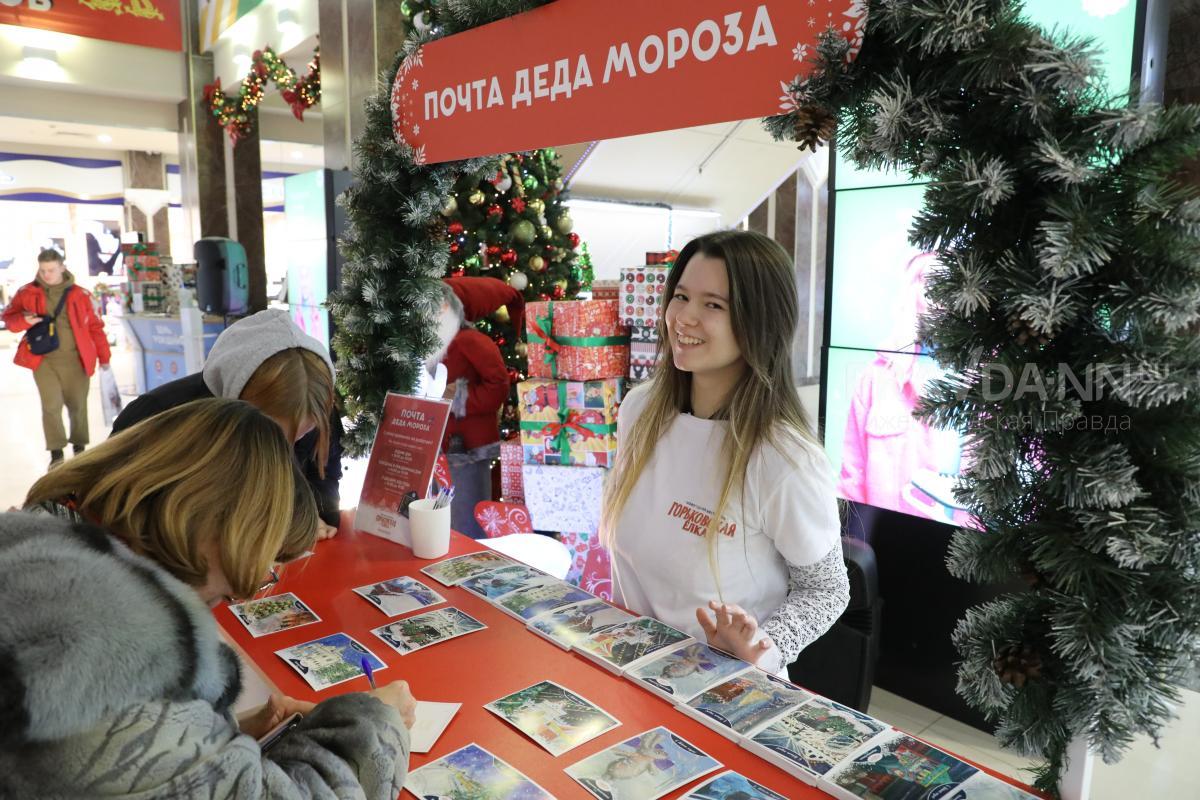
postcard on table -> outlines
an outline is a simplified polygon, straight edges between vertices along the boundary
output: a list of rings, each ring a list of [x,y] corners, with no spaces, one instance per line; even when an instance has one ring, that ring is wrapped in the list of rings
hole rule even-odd
[[[813,695],[783,680],[755,669],[740,674],[702,692],[687,703],[678,705],[679,710],[699,720],[736,742],[741,737],[753,735],[759,729],[811,699]]]
[[[548,577],[541,582],[532,584],[499,597],[494,601],[499,609],[525,622],[539,615],[556,608],[596,598],[592,595],[570,584]]]
[[[619,673],[646,657],[690,640],[690,636],[650,617],[641,617],[635,620],[603,629],[576,644],[574,650],[595,661],[611,671]]]
[[[493,551],[487,550],[447,559],[424,567],[421,571],[447,586],[454,586],[471,577],[517,563],[510,559]]]
[[[966,780],[951,794],[946,796],[946,800],[1037,800],[1036,796],[995,778],[981,771]]]
[[[466,579],[457,585],[491,601],[501,596],[520,588],[553,579],[542,572],[522,564],[512,564]]]
[[[396,616],[422,608],[446,602],[444,597],[420,581],[412,578],[402,576],[370,585],[358,587],[352,590],[380,609],[388,616]]]
[[[598,630],[633,620],[634,616],[599,599],[592,599],[565,606],[540,614],[529,621],[528,626],[531,631],[568,650],[575,644]]]
[[[366,657],[375,672],[386,668],[386,664],[364,646],[345,633],[337,633],[278,651],[275,653],[296,670],[314,690],[320,690],[365,675],[360,662]]]
[[[319,622],[320,618],[292,593],[287,593],[229,606],[230,610],[254,638]]]
[[[663,652],[641,662],[627,670],[626,677],[643,687],[673,702],[686,702],[702,691],[735,675],[753,668],[750,664],[709,646],[705,643],[696,641],[685,644],[672,650]]]
[[[434,644],[484,629],[488,627],[454,606],[408,617],[372,630],[374,634],[402,655],[407,654]]]
[[[897,731],[894,736],[870,743],[854,755],[829,771],[817,784],[823,791],[845,800],[885,797],[889,800],[921,800],[933,796],[948,798],[955,796],[953,790],[969,778],[978,773],[978,769],[928,744]]]
[[[404,789],[420,800],[435,798],[439,800],[555,800],[551,794],[508,764],[476,744],[472,743],[439,759],[409,773],[404,782]]]
[[[814,696],[812,700],[768,725],[742,745],[810,784],[851,755],[873,738],[891,730],[890,726],[869,716],[822,697]]]
[[[592,703],[562,686],[551,681],[542,681],[531,686],[487,704],[485,708],[510,723],[553,755],[558,756],[619,726],[619,721]]]
[[[567,768],[566,773],[594,796],[603,800],[654,800],[700,777],[721,768],[721,764],[696,747],[664,727],[657,727],[593,755]]]
[[[417,700],[414,723],[411,732],[411,753],[428,753],[461,707],[461,703],[448,703]]]
[[[786,797],[734,771],[727,771],[708,781],[684,796],[683,800],[727,800],[734,798],[749,800],[788,800]]]

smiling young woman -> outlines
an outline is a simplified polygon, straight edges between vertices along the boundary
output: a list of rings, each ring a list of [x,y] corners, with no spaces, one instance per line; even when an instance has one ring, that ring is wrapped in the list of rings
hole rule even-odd
[[[653,616],[777,674],[837,619],[849,601],[849,585],[841,555],[839,518],[829,466],[804,414],[792,380],[790,347],[799,315],[793,266],[785,251],[770,238],[751,232],[725,231],[702,236],[685,245],[667,279],[665,312],[659,322],[660,367],[652,380],[629,393],[617,418],[620,448],[603,507],[602,537],[612,551],[615,599],[632,609]]]

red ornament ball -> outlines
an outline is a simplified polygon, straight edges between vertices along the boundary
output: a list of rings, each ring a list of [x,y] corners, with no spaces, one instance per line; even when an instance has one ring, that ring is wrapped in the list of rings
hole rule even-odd
[[[497,346],[504,346],[507,340],[504,336],[500,336],[495,339]]]
[[[458,235],[462,233],[464,229],[463,223],[455,221],[448,224],[447,229],[451,235]]]
[[[490,256],[498,256],[502,252],[502,248],[497,245],[489,245],[486,249],[487,254]]]
[[[510,200],[510,205],[515,213],[523,213],[526,208],[526,203],[521,197],[515,197]]]
[[[449,247],[450,254],[458,254],[460,247],[458,243],[451,243]]]
[[[577,248],[579,245],[581,240],[579,235],[575,232],[571,232],[568,236],[568,240],[570,241],[572,248]]]
[[[553,291],[553,295],[554,299],[560,299],[565,296],[565,292],[561,286],[555,286]]]
[[[498,204],[493,203],[488,207],[487,212],[488,217],[499,217],[503,215],[503,211],[502,207]]]
[[[517,253],[511,249],[507,249],[501,254],[500,259],[503,264],[507,266],[510,266],[516,263],[517,259]]]

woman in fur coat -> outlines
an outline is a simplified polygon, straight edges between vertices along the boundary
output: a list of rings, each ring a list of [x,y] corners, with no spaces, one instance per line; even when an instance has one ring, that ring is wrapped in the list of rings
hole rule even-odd
[[[142,800],[207,798],[360,798],[390,800],[399,794],[407,768],[414,700],[402,680],[373,692],[340,695],[313,706],[282,698],[239,724],[229,711],[240,690],[238,659],[219,637],[210,608],[226,599],[253,596],[274,562],[296,557],[313,543],[318,519],[314,500],[292,460],[291,448],[277,424],[243,401],[208,398],[171,409],[112,438],[39,480],[28,493],[26,512],[0,514],[0,690],[0,798],[121,798]],[[265,754],[256,740],[279,717],[294,710],[308,713]]]

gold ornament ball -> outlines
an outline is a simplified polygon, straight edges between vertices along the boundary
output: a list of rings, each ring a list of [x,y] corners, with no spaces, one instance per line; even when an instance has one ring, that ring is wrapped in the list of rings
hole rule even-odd
[[[539,229],[539,233],[542,238],[548,241],[552,239],[553,235],[552,229],[547,225],[542,225]]]
[[[558,280],[553,284],[564,292],[568,289],[568,281],[565,279]]]
[[[530,269],[536,272],[542,272],[546,267],[546,262],[541,256],[536,255],[529,257],[528,264]]]
[[[445,216],[450,217],[458,210],[457,198],[452,194],[448,199],[441,213]]]
[[[559,232],[565,234],[569,233],[573,228],[573,221],[569,214],[561,215],[556,222],[556,226]]]
[[[480,205],[485,201],[485,196],[482,190],[476,189],[469,197],[469,202],[473,205]]]
[[[518,355],[522,357],[527,357],[527,343],[518,341],[515,345],[515,350]]]
[[[494,314],[496,320],[502,323],[506,323],[510,322],[510,315],[506,306],[500,306]]]
[[[557,178],[553,181],[553,185],[556,190],[560,191],[564,188],[564,184],[561,178]]]
[[[534,212],[535,215],[539,215],[543,213],[545,209],[545,203],[540,199],[536,198],[528,202],[527,207]]]
[[[512,227],[510,232],[516,242],[526,245],[531,244],[536,238],[536,229],[532,222],[522,219],[516,222]]]

